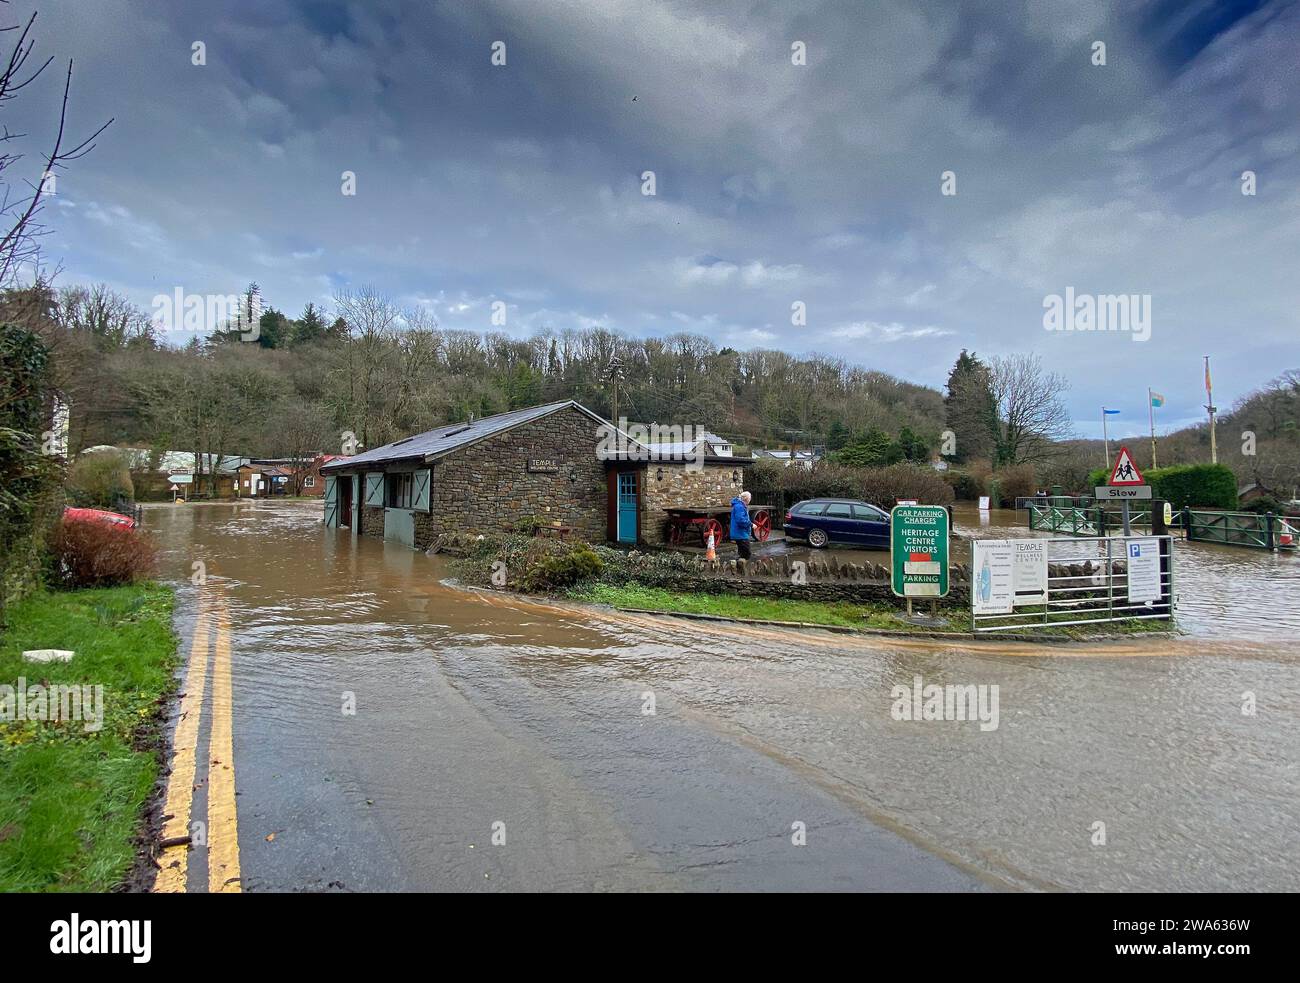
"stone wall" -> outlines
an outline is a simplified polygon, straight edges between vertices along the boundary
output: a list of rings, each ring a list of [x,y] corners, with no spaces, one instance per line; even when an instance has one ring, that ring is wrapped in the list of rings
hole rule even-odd
[[[728,465],[705,463],[701,469],[694,469],[686,464],[658,464],[651,461],[643,477],[642,526],[642,538],[647,545],[659,545],[667,542],[667,508],[706,506],[730,507],[731,500],[743,490],[745,469],[739,463]],[[732,484],[732,472],[738,472],[738,484]],[[661,467],[664,473],[663,480],[657,479],[656,474]]]
[[[510,531],[525,518],[536,517],[570,527],[578,537],[595,542],[605,542],[607,530],[607,481],[603,463],[597,459],[597,423],[576,409],[568,408],[481,441],[436,462],[432,469],[431,508],[427,523],[417,521],[416,546],[426,550],[438,535],[454,531],[474,535]],[[556,472],[528,471],[529,460],[547,460],[557,463]]]
[[[383,538],[385,525],[384,508],[361,505],[360,533],[365,535]]]

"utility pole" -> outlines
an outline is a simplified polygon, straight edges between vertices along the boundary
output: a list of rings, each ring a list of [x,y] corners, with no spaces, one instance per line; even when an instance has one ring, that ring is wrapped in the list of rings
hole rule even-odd
[[[1211,463],[1217,464],[1217,449],[1215,419],[1216,408],[1213,403],[1211,378],[1209,362],[1209,355],[1204,356],[1205,364],[1205,383],[1207,395],[1207,403],[1206,407],[1209,418],[1211,453]]]
[[[607,369],[607,374],[612,386],[612,421],[616,427],[621,427],[619,420],[619,384],[623,376],[623,364],[616,351],[611,356]]]
[[[1156,437],[1154,425],[1154,405],[1152,390],[1148,387],[1148,400],[1150,427],[1151,449],[1152,454],[1151,461],[1151,467],[1153,470],[1157,467],[1156,460]]]

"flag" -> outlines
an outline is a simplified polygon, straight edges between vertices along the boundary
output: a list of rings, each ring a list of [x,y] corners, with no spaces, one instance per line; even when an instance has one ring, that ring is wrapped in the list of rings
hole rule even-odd
[[[1119,414],[1121,411],[1117,409],[1109,409],[1103,408],[1103,414],[1110,415]]]
[[[1150,396],[1151,406],[1154,408],[1159,408],[1163,406],[1164,400],[1163,395],[1151,391]]]
[[[1211,377],[1208,356],[1205,360],[1205,384],[1207,396],[1212,393]]]

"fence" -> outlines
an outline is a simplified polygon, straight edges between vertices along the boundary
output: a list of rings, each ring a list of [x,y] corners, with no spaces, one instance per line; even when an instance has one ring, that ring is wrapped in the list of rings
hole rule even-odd
[[[1268,549],[1295,549],[1300,538],[1300,521],[1270,514],[1208,511],[1187,508],[1180,511],[1181,523],[1185,529],[1188,541],[1193,541]]]
[[[1086,507],[1061,507],[1030,505],[1028,509],[1030,530],[1062,532],[1083,536],[1101,536],[1112,530],[1118,531],[1123,529],[1122,511],[1098,506]],[[1152,524],[1152,513],[1150,508],[1130,509],[1130,526],[1150,528]]]
[[[1035,506],[1075,507],[1086,508],[1095,504],[1095,498],[1090,495],[1078,495],[1074,496],[1062,495],[1045,496],[1041,495],[1034,496],[1023,496],[1015,498],[1013,507],[1017,510],[1025,510]]]
[[[976,596],[981,572],[972,569],[971,612],[973,632],[1025,631],[1043,628],[1145,620],[1172,620],[1174,604],[1174,559],[1170,535],[1139,537],[1042,538],[1031,542],[1047,544],[1047,584],[1041,602],[1014,606],[1011,613],[976,614]],[[1141,593],[1150,591],[1150,581],[1135,582],[1133,592],[1129,588],[1130,555],[1134,544],[1139,544],[1139,551],[1153,547],[1158,551],[1158,598],[1140,598]]]

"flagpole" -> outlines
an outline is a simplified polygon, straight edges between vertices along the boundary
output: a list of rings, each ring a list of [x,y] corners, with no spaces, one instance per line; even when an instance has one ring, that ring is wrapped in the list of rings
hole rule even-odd
[[[1104,446],[1104,465],[1109,468],[1111,461],[1109,451],[1107,416],[1107,412],[1106,407],[1102,406],[1102,411]]]
[[[1148,387],[1148,397],[1152,454],[1151,463],[1152,470],[1156,468],[1156,438],[1154,426],[1154,405],[1152,395],[1152,390]]]
[[[1217,465],[1217,450],[1215,420],[1216,408],[1213,403],[1211,378],[1209,364],[1209,356],[1205,355],[1205,379],[1207,395],[1207,410],[1209,417],[1211,452],[1212,463]]]

